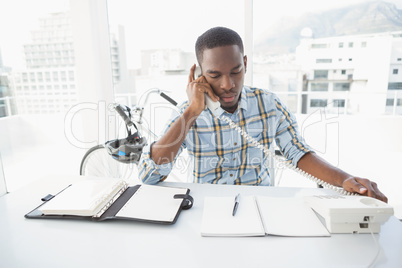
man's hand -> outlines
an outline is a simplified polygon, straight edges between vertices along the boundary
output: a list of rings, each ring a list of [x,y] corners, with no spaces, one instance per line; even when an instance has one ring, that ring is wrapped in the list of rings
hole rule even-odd
[[[326,182],[336,186],[343,187],[346,191],[363,195],[371,197],[387,202],[387,197],[381,192],[379,190],[376,183],[366,179],[353,176],[334,166],[327,162],[323,159],[314,153],[307,153],[300,159],[298,163],[298,167],[308,173]]]
[[[196,66],[195,64],[191,67],[190,71],[188,83],[186,92],[188,97],[189,103],[189,107],[195,114],[199,115],[205,108],[205,98],[204,94],[208,94],[213,101],[217,101],[220,99],[214,93],[211,87],[208,83],[204,76],[201,76],[195,79],[195,70]]]
[[[344,181],[342,186],[345,190],[353,193],[357,193],[363,195],[375,198],[380,200],[386,202],[388,201],[387,197],[379,190],[376,183],[371,181],[367,179],[356,177],[350,177]]]

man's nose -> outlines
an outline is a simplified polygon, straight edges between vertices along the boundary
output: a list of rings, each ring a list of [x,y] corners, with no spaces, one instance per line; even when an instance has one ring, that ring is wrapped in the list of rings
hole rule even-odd
[[[229,90],[233,88],[235,86],[234,82],[230,76],[224,76],[221,82],[221,83],[220,87],[225,90]]]

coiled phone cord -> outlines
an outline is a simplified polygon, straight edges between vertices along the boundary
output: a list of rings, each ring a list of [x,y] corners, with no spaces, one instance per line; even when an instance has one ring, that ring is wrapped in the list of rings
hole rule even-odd
[[[321,186],[331,189],[340,193],[344,195],[357,195],[347,191],[342,188],[335,186],[324,181],[306,172],[295,166],[289,162],[285,161],[266,148],[238,126],[232,120],[222,115],[219,119],[220,119],[228,123],[230,127],[235,129],[250,143],[263,151],[271,157],[276,160],[284,164],[288,168],[305,177]]]

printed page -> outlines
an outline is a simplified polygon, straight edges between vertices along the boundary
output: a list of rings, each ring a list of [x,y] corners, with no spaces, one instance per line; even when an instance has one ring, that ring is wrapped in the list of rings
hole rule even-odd
[[[253,196],[241,196],[237,211],[234,217],[232,214],[234,205],[234,196],[232,197],[205,197],[201,231],[201,236],[264,236],[265,232],[259,213],[255,199]]]
[[[172,222],[180,208],[183,199],[174,199],[174,195],[179,194],[186,194],[187,189],[183,188],[166,187],[160,186],[147,185],[143,184],[120,210],[116,215],[116,217],[122,217],[140,219],[153,221]]]
[[[295,198],[281,198],[258,196],[257,199],[258,206],[265,228],[267,234],[283,236],[330,236],[330,234],[315,214],[313,210],[306,204],[303,199],[299,197]]]
[[[89,216],[95,215],[101,208],[105,206],[112,197],[125,186],[125,181],[109,178],[111,179],[90,179],[77,182],[73,184],[57,195],[42,206],[40,208],[43,214],[50,215],[66,215]]]

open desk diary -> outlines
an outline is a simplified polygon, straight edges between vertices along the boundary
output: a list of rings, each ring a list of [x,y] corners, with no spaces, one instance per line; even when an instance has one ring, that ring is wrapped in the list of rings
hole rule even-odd
[[[128,186],[126,182],[122,180],[110,179],[93,179],[76,182],[70,185],[56,195],[49,195],[43,198],[44,203],[24,216],[27,218],[42,219],[48,219],[52,218],[61,219],[84,219],[96,221],[112,220],[116,219],[142,221],[165,224],[171,224],[175,223],[182,209],[190,209],[193,203],[193,199],[189,194],[190,189],[184,188],[144,185]]]

